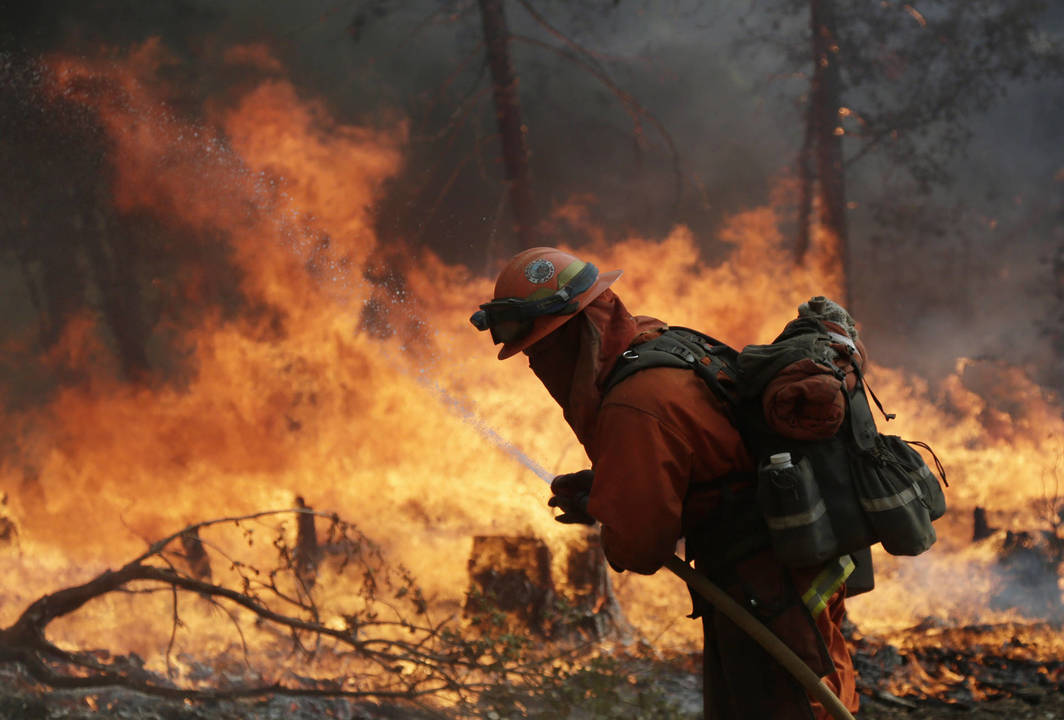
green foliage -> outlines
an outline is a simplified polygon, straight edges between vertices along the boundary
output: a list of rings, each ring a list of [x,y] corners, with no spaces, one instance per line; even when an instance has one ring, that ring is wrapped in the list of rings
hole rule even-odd
[[[539,683],[518,686],[501,683],[488,690],[479,700],[477,716],[487,718],[519,718],[589,720],[597,719],[638,720],[686,720],[690,717],[655,683],[653,674],[647,674],[641,661],[629,658],[621,659],[597,654],[584,663],[571,668],[557,663],[544,675]]]
[[[604,654],[601,645],[580,640],[575,631],[583,617],[572,604],[559,596],[547,611],[543,626],[555,635],[551,640],[538,637],[509,614],[500,610],[491,596],[471,589],[466,600],[467,621],[463,627],[451,627],[444,631],[444,640],[462,659],[477,663],[484,682],[480,694],[466,696],[453,708],[458,716],[491,720],[527,718],[532,719],[610,720],[690,720],[691,716],[663,689],[659,681],[662,666],[638,656]]]
[[[1060,46],[1038,32],[1038,23],[1047,6],[1038,0],[972,0],[964,3],[942,2],[919,3],[920,11],[905,3],[844,4],[840,9],[840,40],[846,95],[855,113],[847,128],[857,141],[854,158],[879,148],[896,164],[907,169],[922,190],[949,180],[948,160],[964,149],[971,135],[967,120],[1007,97],[1009,86],[1019,80],[1039,80],[1064,74],[1064,56]]]
[[[833,8],[837,27],[837,58],[842,79],[842,103],[849,111],[839,119],[848,139],[847,158],[848,163],[873,153],[908,173],[922,193],[951,180],[950,160],[964,152],[971,135],[969,121],[1003,99],[1016,81],[1036,81],[1064,77],[1064,50],[1058,40],[1040,30],[1048,5],[1042,0],[927,0],[915,4],[894,0],[854,3],[820,0]],[[812,61],[809,36],[809,0],[777,0],[760,15],[746,18],[756,44],[750,49],[760,52],[767,46],[783,53],[783,75],[808,74]]]

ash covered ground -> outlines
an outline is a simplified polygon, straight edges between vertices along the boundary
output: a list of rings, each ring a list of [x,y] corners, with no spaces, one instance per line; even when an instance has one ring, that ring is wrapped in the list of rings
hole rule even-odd
[[[281,693],[261,697],[187,701],[158,698],[121,688],[90,691],[52,689],[37,683],[17,664],[0,667],[0,719],[23,720],[263,720],[336,718],[340,720],[450,720],[470,717],[500,720],[511,718],[633,718],[645,720],[695,720],[701,717],[699,654],[652,660],[640,657],[621,657],[611,673],[568,689],[579,696],[564,708],[532,698],[514,703],[510,714],[491,709],[455,712],[433,707],[325,697],[304,697]],[[1040,623],[1017,627],[1009,647],[994,649],[978,641],[978,633],[1002,628],[964,628],[975,640],[967,647],[938,646],[928,635],[918,650],[903,651],[876,637],[860,637],[854,641],[855,659],[860,672],[859,687],[862,697],[860,720],[925,720],[968,719],[1051,720],[1064,718],[1064,695],[1061,691],[1064,659],[1018,660],[1014,652],[1024,633],[1061,632],[1059,627]],[[926,684],[943,687],[933,696],[927,690],[899,691],[916,670]]]

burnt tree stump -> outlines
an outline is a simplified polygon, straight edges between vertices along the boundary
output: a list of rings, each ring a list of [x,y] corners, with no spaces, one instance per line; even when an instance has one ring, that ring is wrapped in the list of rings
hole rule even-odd
[[[575,623],[578,628],[598,638],[614,634],[630,636],[632,631],[614,594],[607,564],[602,548],[599,531],[589,531],[580,545],[571,548],[566,565],[566,595],[576,616]]]
[[[503,612],[518,624],[544,635],[550,635],[553,624],[550,617],[556,598],[551,571],[551,554],[549,548],[538,538],[523,536],[475,536],[469,563],[470,591],[466,606],[467,615],[480,610],[476,603],[483,602],[489,607]]]
[[[972,541],[978,541],[987,538],[994,534],[995,528],[990,527],[987,517],[987,512],[985,508],[978,506],[973,510],[973,532]]]
[[[564,576],[556,586],[552,568],[552,555],[547,545],[537,538],[525,536],[475,536],[469,564],[470,590],[465,613],[471,614],[482,608],[478,603],[486,603],[487,607],[505,613],[512,623],[545,637],[557,638],[575,635],[599,638],[614,634],[630,636],[632,631],[613,592],[598,533],[589,531],[582,543],[570,550],[564,566]]]

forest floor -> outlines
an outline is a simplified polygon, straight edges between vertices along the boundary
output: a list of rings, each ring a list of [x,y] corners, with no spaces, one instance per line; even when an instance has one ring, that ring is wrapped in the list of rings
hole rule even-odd
[[[913,708],[903,707],[866,696],[862,697],[862,707],[857,717],[862,720],[1064,720],[1064,694],[1059,693],[1047,694],[1036,701],[1007,698],[989,701],[958,704],[950,704],[927,701],[913,704]]]
[[[448,712],[426,708],[334,698],[309,698],[277,694],[260,698],[191,702],[153,697],[120,688],[93,691],[48,689],[38,685],[15,665],[0,666],[0,720],[330,720],[452,720],[458,716]],[[634,720],[698,720],[702,717],[697,656],[685,662],[658,663],[627,667],[641,675],[634,690],[653,691],[656,702],[624,703],[628,709],[615,707],[606,711],[590,709],[576,702],[566,712],[557,707],[549,710],[514,709],[511,715],[494,711],[461,715],[489,720],[505,720],[525,718],[587,720],[602,718],[630,718]],[[1064,694],[1057,689],[1033,688],[1021,690],[1021,695],[982,701],[945,702],[932,698],[899,698],[864,686],[858,720],[1064,720]]]

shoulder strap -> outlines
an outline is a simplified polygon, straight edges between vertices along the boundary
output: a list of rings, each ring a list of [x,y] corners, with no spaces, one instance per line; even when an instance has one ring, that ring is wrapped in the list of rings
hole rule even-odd
[[[711,389],[715,394],[730,406],[735,404],[734,391],[723,384],[720,378],[722,373],[730,386],[734,387],[736,350],[705,334],[684,327],[670,327],[657,337],[628,349],[619,356],[603,388],[604,394],[624,380],[642,370],[657,367],[691,368]]]

